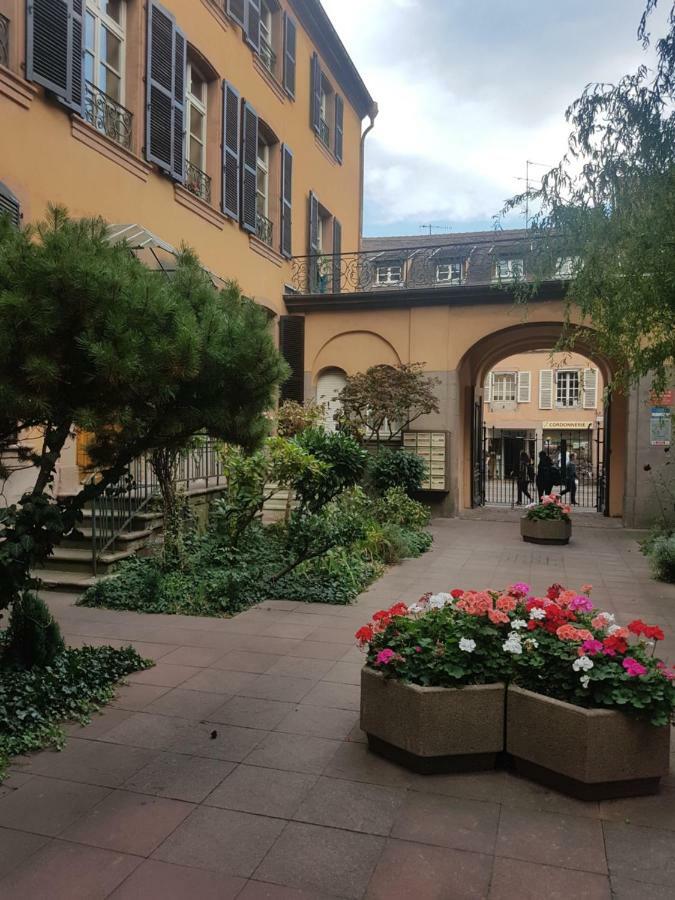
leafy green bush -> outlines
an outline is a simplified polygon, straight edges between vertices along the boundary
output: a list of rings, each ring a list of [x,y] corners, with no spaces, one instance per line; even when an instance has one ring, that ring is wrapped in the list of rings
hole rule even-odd
[[[431,519],[431,513],[429,507],[410,498],[400,486],[389,489],[382,498],[375,501],[372,508],[375,519],[379,522],[387,522],[398,525],[403,528],[416,531],[426,528],[429,524]]]
[[[317,512],[341,493],[357,484],[362,478],[365,472],[368,459],[368,455],[351,436],[340,432],[330,433],[317,429],[310,429],[303,432],[294,439],[301,448],[321,462],[326,464],[326,468],[317,474],[310,471],[305,473],[295,481],[294,486],[301,509],[307,509],[311,512]]]
[[[675,534],[668,536],[661,536],[656,538],[651,545],[649,552],[652,567],[655,577],[662,581],[670,583],[675,583]]]
[[[384,565],[376,560],[366,560],[360,553],[339,548],[328,553],[325,557],[305,563],[276,583],[269,599],[290,600],[302,602],[325,603],[339,605],[346,605],[350,603],[384,572]]]
[[[426,464],[418,455],[404,449],[397,450],[386,448],[381,450],[371,458],[369,466],[369,477],[377,493],[383,494],[391,488],[401,488],[409,495],[420,489],[427,472]]]
[[[47,746],[63,746],[64,734],[60,723],[66,720],[76,720],[85,725],[92,713],[114,698],[116,683],[125,676],[135,671],[151,667],[152,663],[141,658],[133,648],[85,647],[78,649],[67,649],[57,655],[47,667],[36,666],[29,670],[14,667],[5,655],[6,643],[5,639],[0,642],[0,657],[5,665],[0,675],[0,778],[10,756],[40,749]]]
[[[14,602],[12,606],[3,659],[21,668],[30,669],[36,666],[42,667],[50,665],[58,654],[64,652],[64,644],[59,627],[46,604],[34,593],[25,593],[20,600]]]

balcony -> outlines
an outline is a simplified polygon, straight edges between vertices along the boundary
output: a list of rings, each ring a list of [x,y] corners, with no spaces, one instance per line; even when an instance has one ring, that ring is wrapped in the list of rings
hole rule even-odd
[[[126,149],[130,151],[132,143],[132,132],[133,114],[91,83],[86,82],[85,89],[84,118],[95,128]]]
[[[0,65],[7,67],[9,67],[9,32],[10,24],[8,19],[4,15],[0,14]]]
[[[271,248],[273,244],[273,223],[263,215],[257,212],[256,225],[256,237]]]
[[[274,75],[276,68],[276,55],[270,43],[261,35],[260,40],[260,49],[259,54],[261,60],[270,73]]]
[[[322,118],[319,121],[319,136],[322,142],[328,147],[330,146],[330,128],[327,122]]]
[[[187,159],[186,162],[185,188],[193,194],[207,203],[211,203],[211,177]]]

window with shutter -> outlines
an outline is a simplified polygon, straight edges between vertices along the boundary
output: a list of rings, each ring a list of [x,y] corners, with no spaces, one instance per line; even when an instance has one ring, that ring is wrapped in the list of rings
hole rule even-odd
[[[224,80],[223,85],[223,165],[222,206],[223,212],[239,221],[240,159],[240,95],[232,85]]]
[[[283,85],[286,92],[291,98],[295,98],[296,78],[296,61],[297,31],[295,21],[286,13],[284,13],[284,50],[283,73]]]
[[[177,29],[173,15],[153,1],[148,8],[147,97],[146,124],[146,157],[178,181],[183,181],[185,166],[184,155],[185,134],[184,122],[186,74],[186,37]]]
[[[242,118],[241,179],[241,198],[240,219],[242,227],[250,233],[255,234],[257,226],[257,162],[258,140],[258,115],[250,104],[244,102]]]
[[[590,368],[584,369],[583,398],[583,409],[597,409],[597,370]]]
[[[304,403],[304,369],[305,347],[305,321],[303,316],[280,316],[280,351],[292,371],[289,378],[281,387],[281,401],[292,400],[299,403]]]
[[[343,159],[343,145],[344,141],[343,137],[344,123],[344,103],[343,98],[337,94],[335,96],[335,136],[334,155],[340,163]]]
[[[20,226],[21,214],[19,201],[10,189],[0,181],[0,217],[7,216],[12,225],[17,228]]]
[[[322,76],[318,54],[314,53],[311,60],[311,71],[310,83],[311,87],[310,94],[310,120],[312,129],[318,134],[320,133],[321,117],[321,98]]]
[[[320,251],[321,253],[320,240],[320,230],[319,207],[318,199],[314,193],[310,191],[309,200],[309,216],[308,214],[309,228],[308,255],[310,256],[309,265],[309,269],[310,291],[314,293],[318,291],[319,283]]]
[[[544,369],[540,371],[539,382],[539,405],[540,409],[553,409],[553,370],[549,369]]]
[[[333,223],[333,263],[332,267],[333,277],[333,293],[341,293],[341,261],[342,239],[342,227],[340,222],[334,218]]]
[[[518,390],[517,403],[531,403],[531,372],[522,371],[518,373]]]
[[[283,145],[281,151],[282,168],[281,177],[282,188],[281,193],[281,211],[280,222],[281,252],[285,257],[290,258],[292,254],[292,188],[293,158],[292,153],[288,147]]]
[[[227,0],[227,6],[226,6],[228,15],[243,28],[245,27],[245,16],[246,0]]]
[[[83,0],[31,0],[27,4],[27,53],[26,68],[27,78],[41,85],[52,92],[69,106],[81,113],[83,100],[83,69],[82,64]]]
[[[260,50],[260,35],[261,13],[261,0],[246,0],[244,33],[246,42],[258,53]]]
[[[490,403],[492,398],[492,373],[488,373],[485,379],[483,391],[483,398],[485,403]]]
[[[342,409],[338,398],[347,383],[347,377],[344,371],[340,369],[330,369],[323,372],[317,380],[316,399],[317,404],[325,406],[324,426],[328,432],[335,432],[337,427],[335,416]]]

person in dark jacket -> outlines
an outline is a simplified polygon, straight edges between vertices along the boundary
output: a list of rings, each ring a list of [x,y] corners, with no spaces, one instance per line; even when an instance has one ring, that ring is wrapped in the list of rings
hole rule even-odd
[[[576,505],[576,491],[577,485],[576,480],[577,476],[576,457],[575,453],[570,453],[566,468],[566,493],[569,493],[570,501],[571,505]]]
[[[527,452],[524,450],[520,452],[519,462],[519,466],[517,482],[518,492],[517,506],[522,505],[523,495],[532,503],[532,497],[529,491],[531,461]]]
[[[540,451],[536,479],[536,484],[540,503],[544,495],[549,495],[553,489],[554,483],[553,466],[549,455],[544,451]]]

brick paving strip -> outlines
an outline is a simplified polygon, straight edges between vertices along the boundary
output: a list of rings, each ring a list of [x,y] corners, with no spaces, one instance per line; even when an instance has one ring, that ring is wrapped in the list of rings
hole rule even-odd
[[[523,579],[540,591],[553,582],[595,585],[594,600],[625,620],[637,616],[657,622],[675,636],[675,588],[652,581],[632,533],[609,527],[578,527],[568,548],[535,547],[521,542],[514,522],[445,520],[434,523],[435,545],[430,554],[392,569],[351,607],[270,602],[227,621],[74,608],[68,595],[46,594],[71,644],[132,644],[158,662],[154,669],[132,676],[115,703],[87,727],[73,726],[64,752],[45,751],[16,761],[0,791],[0,897],[4,900],[99,900],[185,900],[320,900],[328,897],[426,900],[600,898],[655,900],[675,897],[675,778],[667,779],[657,797],[601,803],[581,803],[503,772],[431,777],[420,777],[370,754],[358,725],[360,655],[352,634],[379,607],[397,600],[411,601],[427,590],[498,587]],[[668,638],[663,654],[675,662],[675,639]]]

